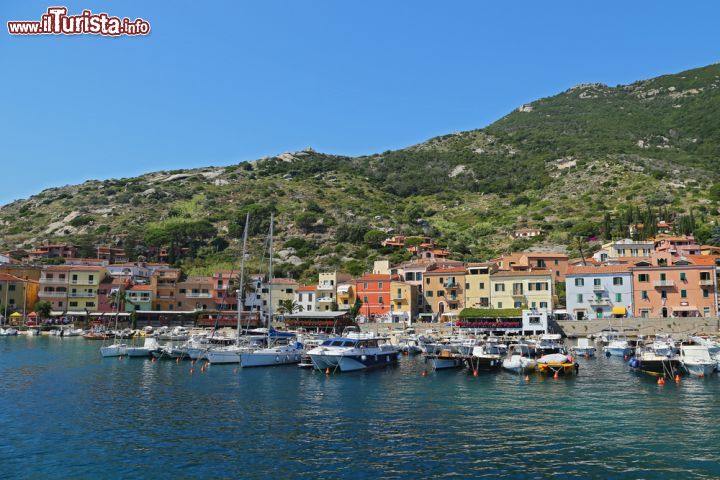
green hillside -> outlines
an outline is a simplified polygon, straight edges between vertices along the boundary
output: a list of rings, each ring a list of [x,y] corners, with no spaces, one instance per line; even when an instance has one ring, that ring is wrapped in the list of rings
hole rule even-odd
[[[270,211],[278,215],[279,273],[309,278],[319,269],[336,268],[361,273],[372,260],[389,256],[397,262],[407,254],[380,249],[376,241],[386,233],[427,233],[453,250],[458,258],[479,261],[511,248],[566,248],[574,255],[579,242],[593,242],[624,234],[628,224],[658,218],[675,221],[685,231],[694,231],[702,241],[709,241],[718,217],[719,188],[712,188],[720,173],[717,158],[720,151],[720,65],[711,66],[616,87],[594,84],[576,86],[558,95],[524,105],[485,129],[446,135],[409,148],[363,157],[332,156],[308,150],[232,166],[150,173],[136,178],[87,182],[81,185],[50,189],[0,208],[0,249],[28,247],[43,241],[73,241],[89,256],[96,244],[122,245],[133,255],[152,255],[148,247],[173,245],[190,249],[188,254],[173,260],[198,273],[235,265],[245,212],[253,213],[253,248],[257,259]],[[533,244],[511,240],[509,233],[524,225],[541,227],[547,233]]]

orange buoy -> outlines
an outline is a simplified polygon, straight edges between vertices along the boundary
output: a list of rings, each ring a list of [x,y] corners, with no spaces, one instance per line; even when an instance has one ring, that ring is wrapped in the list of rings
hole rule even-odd
[[[559,377],[559,373],[556,371],[553,376],[554,379],[558,379]]]
[[[325,369],[327,370],[325,371],[326,375],[330,375],[330,371],[329,367]]]
[[[681,381],[680,375],[678,374],[676,374],[675,378],[675,382],[679,384]]]
[[[208,360],[205,365],[206,369],[207,368],[210,366],[210,362]]]
[[[191,368],[189,371],[189,372],[191,376],[194,372],[194,368]]]
[[[201,367],[201,373],[204,374],[205,372],[205,367]]]
[[[657,384],[660,385],[664,385],[665,383],[665,379],[662,377],[661,376],[658,380]]]
[[[176,359],[176,364],[179,364],[180,360],[180,359],[178,356]]]
[[[195,365],[195,361],[193,359],[191,362],[191,366],[194,366]]]
[[[704,378],[704,374],[699,374],[698,377],[700,378]]]
[[[155,357],[152,357],[151,359],[151,363],[154,363],[156,361]]]
[[[478,376],[478,371],[476,368],[473,372],[473,376],[476,377]]]
[[[525,381],[528,382],[529,382],[530,378],[529,380],[529,375],[526,375],[524,378]]]
[[[427,375],[427,371],[425,370],[423,370],[422,375],[421,373],[422,377],[426,377]]]

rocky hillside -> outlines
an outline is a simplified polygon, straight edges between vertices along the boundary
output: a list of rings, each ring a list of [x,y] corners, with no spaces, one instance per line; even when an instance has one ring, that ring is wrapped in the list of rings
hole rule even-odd
[[[462,258],[482,260],[509,248],[575,248],[577,242],[623,235],[628,223],[652,216],[678,220],[692,211],[693,230],[706,240],[718,218],[719,188],[712,188],[718,179],[720,142],[720,65],[711,66],[613,88],[602,84],[579,85],[560,94],[522,106],[485,129],[446,135],[406,149],[362,157],[331,156],[308,150],[231,166],[152,173],[134,178],[91,182],[48,190],[0,208],[0,249],[27,247],[39,242],[68,240],[77,243],[89,254],[95,244],[123,245],[133,255],[150,255],[148,247],[170,244],[190,248],[189,256],[175,260],[196,271],[234,265],[245,212],[253,213],[252,235],[261,238],[271,210],[277,214],[281,273],[310,278],[318,268],[340,268],[359,273],[375,258],[390,255],[401,261],[403,253],[384,251],[376,245],[379,232],[431,234]],[[542,227],[547,234],[532,245],[510,240],[509,232],[524,226]],[[259,251],[262,243],[255,240],[252,247]]]

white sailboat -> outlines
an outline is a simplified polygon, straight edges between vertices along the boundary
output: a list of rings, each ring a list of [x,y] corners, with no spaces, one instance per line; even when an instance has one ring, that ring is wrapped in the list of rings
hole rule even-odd
[[[128,345],[115,339],[113,343],[109,345],[105,345],[100,348],[101,357],[117,357],[126,356]],[[118,331],[118,321],[120,301],[119,295],[125,296],[124,290],[121,288],[116,292],[115,319],[115,331]]]
[[[272,279],[273,237],[274,217],[271,212],[269,238],[269,260],[268,281],[270,286],[268,289],[267,347],[244,352],[240,354],[240,363],[241,367],[256,367],[281,365],[298,364],[304,352],[302,345],[297,342],[280,345],[279,344],[273,345],[273,338],[271,334],[272,328],[271,324],[273,315],[272,292]]]
[[[241,345],[241,315],[243,299],[242,293],[244,282],[244,267],[246,252],[247,237],[249,221],[250,217],[248,212],[246,218],[243,236],[243,243],[241,259],[240,282],[237,294],[237,332],[235,345],[220,346],[208,348],[204,356],[210,364],[235,364],[240,363],[240,354],[248,349],[248,346]]]

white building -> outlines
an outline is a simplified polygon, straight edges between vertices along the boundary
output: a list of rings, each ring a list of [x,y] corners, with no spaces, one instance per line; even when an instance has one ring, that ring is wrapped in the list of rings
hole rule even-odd
[[[633,312],[633,288],[632,275],[627,265],[607,265],[603,266],[570,266],[567,271],[566,278],[566,297],[567,313],[570,318],[576,320],[621,317],[626,317]]]
[[[316,289],[317,287],[313,285],[303,286],[299,287],[295,293],[295,302],[302,307],[300,311],[303,312],[313,312],[317,310],[316,305]]]
[[[604,262],[621,257],[650,257],[654,250],[654,241],[643,241],[628,239],[623,239],[604,244],[600,250],[593,255],[593,259],[599,262]]]

